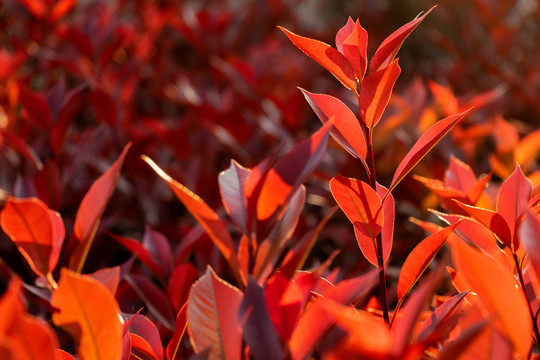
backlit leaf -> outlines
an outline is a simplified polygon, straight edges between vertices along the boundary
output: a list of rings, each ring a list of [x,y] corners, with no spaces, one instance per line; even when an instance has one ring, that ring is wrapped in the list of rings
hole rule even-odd
[[[178,198],[184,205],[190,213],[194,216],[223,255],[234,272],[237,280],[240,280],[238,269],[238,262],[233,242],[227,229],[224,223],[221,219],[199,196],[192,192],[186,187],[173,179],[160,168],[149,158],[143,155],[143,158],[162,179],[166,181],[169,186]]]
[[[342,43],[342,51],[352,68],[357,79],[361,80],[363,79],[367,69],[367,46],[368,36],[367,32],[360,24],[358,20],[357,20],[351,33]]]
[[[511,246],[511,247],[515,252],[519,247],[519,239],[517,235],[518,227],[520,223],[520,219],[528,204],[532,196],[532,184],[523,173],[517,164],[514,172],[504,181],[500,188],[497,203],[497,211],[505,221],[510,231]]]
[[[311,136],[301,142],[280,158],[268,173],[265,179],[257,201],[257,219],[261,222],[267,221],[285,206],[297,189],[305,180],[319,165],[326,151],[328,134],[333,123],[328,122]]]
[[[422,134],[398,166],[395,172],[389,188],[390,193],[397,185],[416,165],[458,122],[462,120],[464,116],[470,112],[470,109],[462,113],[450,116],[437,122]]]
[[[352,33],[355,28],[355,22],[351,19],[353,18],[349,17],[346,24],[336,33],[336,38],[335,40],[336,44],[336,48],[337,48],[339,52],[343,53],[343,43],[348,36]]]
[[[402,298],[408,293],[431,262],[450,235],[459,224],[460,223],[455,223],[431,235],[418,244],[411,252],[405,261],[401,269],[397,289],[398,300]]]
[[[102,284],[89,276],[79,275],[67,269],[62,269],[60,281],[57,290],[52,294],[51,303],[59,311],[52,314],[53,322],[58,326],[62,327],[72,335],[77,344],[77,353],[79,358],[83,360],[93,360],[120,359],[121,354],[122,326],[120,322],[118,305],[111,292]]]
[[[80,273],[83,267],[102,216],[119,179],[121,170],[128,151],[132,143],[128,143],[124,148],[117,160],[110,166],[108,170],[97,179],[92,185],[82,200],[76,215],[74,226],[74,233],[79,242],[78,248],[72,256],[70,263],[70,268]]]
[[[390,193],[387,197],[382,204],[383,212],[383,225],[381,230],[382,250],[383,260],[383,264],[387,262],[389,258],[392,249],[393,243],[394,230],[395,216],[395,203],[393,195]],[[387,192],[387,188],[377,183],[376,185],[377,187],[376,192],[382,200]]]
[[[433,9],[433,7],[423,14],[418,16],[414,19],[401,27],[395,31],[383,41],[376,51],[371,60],[369,68],[371,73],[387,66],[393,61],[403,42],[410,34],[424,19]]]
[[[506,334],[513,344],[516,350],[523,358],[527,357],[531,344],[532,323],[528,311],[527,300],[517,280],[512,273],[497,263],[489,256],[461,242],[456,242],[453,246],[453,259],[459,272],[463,274],[472,289],[480,298],[496,318],[495,321],[500,323]]]
[[[345,56],[335,49],[323,42],[305,37],[297,35],[281,27],[277,27],[286,34],[293,43],[296,46],[306,54],[328,70],[331,73],[346,87],[356,92],[356,79],[352,68]]]
[[[167,360],[179,360],[183,359],[182,352],[180,348],[182,339],[185,333],[187,326],[187,319],[186,315],[187,303],[182,307],[178,313],[176,318],[174,331],[173,336],[167,346],[166,350],[166,354]]]
[[[11,239],[28,262],[33,271],[40,276],[44,276],[53,271],[57,264],[65,235],[64,223],[58,212],[49,209],[43,202],[36,198],[32,198],[18,199],[10,197],[6,202],[5,206],[0,213],[0,224],[3,230]]]
[[[209,358],[213,359],[240,360],[242,340],[242,332],[238,317],[238,313],[242,299],[242,293],[236,288],[219,278],[212,269],[208,268],[206,273],[193,285],[190,298],[187,304],[187,310],[188,330],[196,353],[209,349]]]
[[[390,99],[394,85],[401,72],[397,58],[388,66],[374,72],[370,72],[364,79],[361,85],[359,98],[360,104],[359,104],[361,116],[368,128],[372,128],[379,122]]]
[[[367,260],[375,266],[378,265],[377,257],[376,240],[377,235],[381,232],[384,218],[381,200],[376,192],[369,185],[362,181],[337,175],[330,182],[330,188],[333,196],[340,207],[354,226],[356,237],[361,250]]]
[[[363,131],[359,123],[357,118],[354,114],[341,100],[326,94],[317,94],[311,93],[303,89],[300,89],[311,107],[322,122],[326,123],[329,119],[333,118],[334,126],[330,131],[331,136],[346,150],[352,155],[360,159],[365,159],[367,149]]]

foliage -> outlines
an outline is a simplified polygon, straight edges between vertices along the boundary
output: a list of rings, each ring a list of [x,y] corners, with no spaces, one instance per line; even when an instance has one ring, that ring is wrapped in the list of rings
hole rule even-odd
[[[350,18],[336,31],[334,45],[305,36],[298,13],[287,9],[287,1],[201,6],[199,2],[16,0],[4,2],[0,17],[4,25],[0,38],[1,241],[0,354],[2,359],[331,359],[486,359],[494,357],[525,359],[539,356],[540,222],[537,157],[539,132],[523,122],[504,119],[503,115],[525,111],[539,70],[531,67],[520,87],[512,76],[489,68],[485,77],[502,79],[504,87],[474,88],[478,93],[464,98],[454,95],[456,77],[447,77],[450,86],[412,76],[400,67],[398,55],[433,17],[449,15],[450,3],[420,13],[377,42],[381,25],[362,27],[360,19]],[[476,2],[479,23],[502,16],[503,7]],[[510,26],[499,27],[494,48],[499,52],[515,34]],[[465,57],[448,74],[467,70],[472,61]],[[310,106],[320,123],[312,130],[306,110]],[[477,55],[485,63],[490,62],[490,49]],[[515,6],[515,12],[524,18],[532,13]],[[516,94],[519,101],[510,108],[507,100]],[[326,70],[338,80],[333,83],[320,70]],[[302,58],[287,40],[309,56]],[[489,173],[478,178],[476,166]],[[431,78],[445,77],[440,68]],[[520,38],[518,50],[527,43]]]

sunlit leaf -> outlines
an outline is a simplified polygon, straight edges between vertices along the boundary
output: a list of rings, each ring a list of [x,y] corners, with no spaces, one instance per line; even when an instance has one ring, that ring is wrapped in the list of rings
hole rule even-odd
[[[326,123],[329,119],[333,119],[334,126],[330,131],[331,136],[346,150],[352,155],[360,159],[365,159],[367,149],[363,131],[359,123],[357,118],[351,110],[342,102],[338,99],[329,95],[323,94],[317,94],[311,93],[303,89],[300,89],[311,107],[322,122]]]
[[[327,44],[320,41],[297,35],[281,27],[277,27],[284,32],[295,45],[307,55],[324,67],[331,73],[346,87],[356,92],[356,79],[352,68],[345,56],[338,51]]]
[[[371,73],[387,66],[393,61],[403,42],[410,34],[424,19],[433,9],[433,7],[423,14],[418,16],[413,20],[404,25],[395,31],[383,41],[376,51],[370,62],[369,69]]]
[[[456,242],[452,253],[454,262],[472,288],[492,313],[496,316],[495,321],[500,323],[506,334],[513,344],[516,350],[523,358],[527,357],[531,344],[532,322],[528,310],[527,300],[520,285],[512,273],[497,263],[490,257],[479,251],[472,248],[464,243]]]
[[[178,313],[176,318],[174,332],[172,337],[166,349],[166,354],[167,360],[179,360],[183,359],[181,350],[180,348],[182,339],[185,333],[187,326],[187,319],[186,315],[187,303],[185,303],[182,307]]]
[[[212,269],[208,268],[206,273],[193,285],[190,297],[187,304],[187,310],[188,330],[196,353],[209,349],[209,356],[213,359],[238,360],[241,354],[242,332],[238,317],[238,313],[242,299],[242,293],[236,288],[219,278]]]
[[[343,43],[348,36],[352,33],[355,28],[355,22],[351,19],[353,18],[349,17],[346,24],[336,33],[335,44],[336,42],[336,47],[339,52],[343,53]]]
[[[519,239],[517,236],[518,227],[520,223],[520,219],[528,204],[532,196],[532,184],[523,173],[517,164],[514,172],[504,181],[500,188],[497,203],[497,211],[505,221],[510,231],[510,238],[511,242],[509,244],[515,252],[519,247]]]
[[[338,175],[330,181],[330,188],[333,196],[340,207],[354,226],[356,237],[361,250],[367,260],[375,266],[378,266],[376,243],[376,237],[381,233],[384,218],[381,200],[376,192],[367,184],[359,180]]]
[[[192,215],[205,230],[208,235],[223,255],[239,280],[240,278],[238,271],[239,266],[233,242],[227,229],[224,223],[218,215],[196,194],[192,192],[182,184],[174,180],[153,162],[150,158],[143,156],[143,158],[162,179],[166,181],[169,186],[178,198]]]
[[[367,32],[360,24],[358,20],[357,20],[352,31],[342,43],[342,52],[349,62],[357,79],[361,80],[363,79],[367,69],[367,46],[368,36]]]
[[[402,298],[408,293],[431,262],[450,235],[459,224],[460,223],[455,223],[431,235],[418,244],[410,253],[404,263],[401,269],[397,289],[398,300]]]
[[[374,72],[370,72],[364,79],[361,85],[359,98],[360,104],[359,103],[361,117],[368,128],[372,128],[379,122],[390,99],[394,85],[401,72],[397,59],[386,67]]]
[[[97,179],[92,185],[82,200],[76,215],[74,226],[74,233],[79,242],[77,249],[70,259],[70,268],[80,273],[83,267],[94,238],[96,231],[109,200],[117,184],[124,161],[132,143],[128,143],[124,148],[117,160],[110,166],[108,170]]]
[[[397,185],[418,163],[458,122],[462,120],[465,115],[469,113],[471,109],[469,109],[462,113],[450,116],[437,122],[422,134],[398,166],[395,172],[389,188],[390,193]]]
[[[65,235],[64,223],[58,212],[49,209],[43,202],[36,198],[32,198],[18,199],[10,197],[6,202],[5,206],[0,213],[0,224],[3,230],[11,239],[28,262],[33,271],[38,275],[45,276],[54,270],[57,264]]]
[[[60,281],[57,290],[52,294],[51,303],[59,311],[52,314],[53,322],[58,326],[62,327],[72,335],[76,342],[78,358],[84,360],[120,359],[121,353],[122,326],[120,322],[118,305],[111,292],[102,284],[89,276],[79,275],[67,269],[62,269]]]
[[[385,264],[389,259],[393,244],[394,229],[395,217],[395,203],[393,195],[390,193],[386,198],[382,204],[383,214],[383,225],[381,231],[381,239],[383,264]],[[377,183],[377,189],[376,190],[379,197],[383,199],[386,194],[388,189],[381,185]]]

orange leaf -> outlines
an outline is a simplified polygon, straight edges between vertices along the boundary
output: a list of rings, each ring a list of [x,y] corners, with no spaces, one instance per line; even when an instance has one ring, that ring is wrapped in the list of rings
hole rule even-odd
[[[122,326],[120,322],[118,305],[111,292],[103,284],[89,276],[78,274],[67,269],[62,269],[60,281],[57,289],[52,295],[51,304],[60,311],[53,313],[53,320],[56,325],[62,327],[72,335],[77,343],[77,353],[79,358],[83,360],[93,360],[120,359],[122,352],[121,348],[122,340]]]
[[[434,8],[433,6],[432,8],[423,14],[418,16],[414,19],[401,27],[395,31],[383,41],[383,43],[379,46],[370,62],[369,69],[371,73],[387,66],[393,61],[403,42],[420,23]]]
[[[219,278],[209,266],[207,272],[193,285],[187,305],[187,313],[188,329],[196,354],[209,348],[209,358],[214,359],[239,360],[241,356],[242,332],[238,317],[239,308],[242,301],[242,293],[236,288]]]
[[[53,271],[57,264],[64,239],[65,233],[64,225],[61,217],[57,212],[49,209],[43,202],[36,198],[32,198],[18,199],[9,197],[0,215],[0,223],[3,230],[11,239],[16,245],[28,262],[33,271],[40,276],[44,276]]]
[[[372,128],[379,122],[386,107],[390,99],[394,85],[401,72],[397,58],[390,65],[375,72],[370,72],[364,79],[361,85],[359,98],[360,104],[359,103],[362,119],[368,128]]]
[[[320,41],[297,35],[279,26],[277,27],[284,32],[294,44],[307,55],[324,67],[331,73],[346,87],[356,93],[356,88],[357,84],[353,70],[346,57],[337,50],[325,43]]]
[[[416,246],[411,252],[405,261],[401,269],[397,289],[397,295],[400,300],[408,293],[431,262],[450,235],[459,224],[458,222],[443,229],[429,236]]]
[[[462,113],[450,116],[437,122],[422,134],[398,166],[395,172],[388,192],[391,192],[397,185],[416,165],[458,122],[462,120],[465,115],[469,113],[471,109],[462,112]]]
[[[332,118],[334,119],[334,126],[330,131],[331,136],[346,150],[352,155],[362,160],[365,160],[367,149],[363,131],[357,118],[354,114],[341,100],[326,94],[317,94],[311,93],[303,89],[300,89],[311,107],[322,122],[325,123]]]
[[[143,155],[143,158],[162,179],[165,180],[171,189],[192,215],[204,229],[210,238],[223,255],[233,271],[240,284],[241,280],[238,270],[239,266],[235,248],[229,233],[224,223],[218,215],[196,194],[191,191],[186,187],[173,179],[160,168],[149,158]]]
[[[528,301],[525,296],[522,289],[513,274],[482,252],[474,249],[462,242],[456,242],[453,246],[453,258],[459,272],[463,274],[473,291],[478,294],[480,298],[488,308],[496,317],[495,321],[499,322],[518,353],[525,359],[528,355],[531,344],[532,322],[528,312]]]
[[[100,176],[92,185],[82,200],[76,215],[74,226],[74,233],[79,242],[78,248],[70,261],[70,268],[80,273],[82,269],[92,243],[99,224],[108,202],[115,188],[120,175],[120,172],[131,143],[128,143],[118,158],[105,173]]]
[[[356,237],[361,250],[367,260],[375,266],[378,266],[376,243],[376,238],[381,231],[383,223],[383,213],[381,200],[376,192],[369,185],[362,181],[337,175],[330,182],[330,188],[333,196],[343,211],[354,226]]]
[[[351,65],[357,79],[363,79],[367,69],[367,46],[368,36],[367,32],[360,24],[358,20],[357,20],[352,31],[347,38],[343,41],[342,48],[342,52]]]

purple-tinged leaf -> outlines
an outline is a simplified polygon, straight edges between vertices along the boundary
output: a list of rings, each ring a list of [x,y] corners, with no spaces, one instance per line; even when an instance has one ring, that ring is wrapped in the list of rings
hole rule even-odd
[[[225,209],[232,220],[241,230],[244,234],[248,234],[248,230],[247,199],[245,193],[245,183],[250,171],[250,170],[240,166],[236,161],[232,160],[229,168],[221,172],[218,177],[218,181],[222,200]]]

